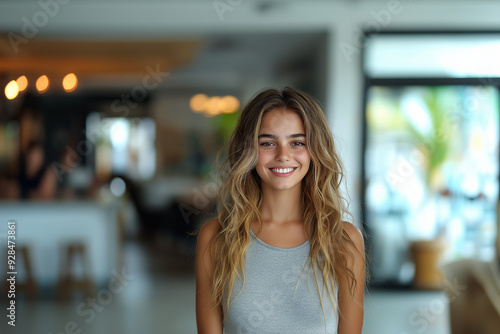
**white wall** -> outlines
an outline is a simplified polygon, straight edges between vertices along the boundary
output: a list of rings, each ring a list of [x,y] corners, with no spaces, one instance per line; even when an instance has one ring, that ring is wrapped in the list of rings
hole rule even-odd
[[[353,46],[355,51],[361,51],[363,46],[359,41],[359,32],[366,24],[387,29],[434,29],[453,30],[500,29],[500,4],[493,1],[453,1],[449,0],[433,1],[399,0],[383,1],[286,1],[264,2],[233,0],[222,0],[217,3],[227,4],[226,11],[219,16],[214,6],[215,1],[153,1],[137,2],[66,0],[42,0],[38,2],[0,2],[0,31],[22,34],[23,26],[27,43],[31,37],[61,36],[70,37],[89,37],[152,38],[174,36],[194,36],[218,33],[325,30],[330,32],[328,51],[329,55],[327,99],[327,113],[347,169],[348,185],[352,198],[352,209],[357,223],[359,223],[359,208],[362,116],[361,112],[362,96],[362,76],[359,52],[347,57],[341,46]],[[35,29],[25,30],[31,23]],[[246,84],[249,89],[254,89],[253,84]]]

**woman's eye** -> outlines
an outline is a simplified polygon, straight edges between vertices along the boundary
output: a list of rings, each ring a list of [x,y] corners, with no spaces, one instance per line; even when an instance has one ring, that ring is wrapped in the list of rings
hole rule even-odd
[[[264,142],[260,144],[260,146],[267,147],[268,147],[273,144],[270,142]]]
[[[299,146],[305,146],[305,144],[301,142],[294,142],[294,145]]]

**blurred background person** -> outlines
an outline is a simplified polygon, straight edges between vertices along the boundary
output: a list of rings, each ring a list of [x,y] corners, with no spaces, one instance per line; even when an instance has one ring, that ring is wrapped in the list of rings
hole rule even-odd
[[[41,142],[31,141],[25,151],[20,157],[18,181],[19,191],[20,198],[24,200],[50,200],[55,198],[57,191],[57,182],[55,173],[45,161],[44,150]]]

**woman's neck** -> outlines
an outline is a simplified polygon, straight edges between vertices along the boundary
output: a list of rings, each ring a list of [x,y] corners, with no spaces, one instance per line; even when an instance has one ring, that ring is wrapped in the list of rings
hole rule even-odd
[[[275,223],[285,223],[301,221],[302,219],[302,196],[300,184],[299,183],[296,187],[284,190],[262,188],[262,200],[259,208],[263,221],[269,221]]]

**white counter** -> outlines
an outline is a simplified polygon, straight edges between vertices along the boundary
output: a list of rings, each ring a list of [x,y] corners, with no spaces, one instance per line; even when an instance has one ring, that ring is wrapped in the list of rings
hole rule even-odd
[[[5,276],[7,269],[6,246],[8,225],[8,221],[16,221],[16,247],[29,246],[33,274],[40,287],[55,287],[59,278],[61,262],[61,248],[72,242],[85,242],[88,257],[90,261],[90,276],[96,284],[106,284],[111,277],[113,268],[119,272],[118,261],[118,238],[116,204],[105,205],[97,202],[85,201],[17,202],[0,201],[0,239],[1,257],[0,261],[1,277]],[[26,276],[21,256],[16,256],[17,281],[22,281]],[[83,273],[80,258],[76,257],[73,261],[75,265],[72,271],[77,277]]]

